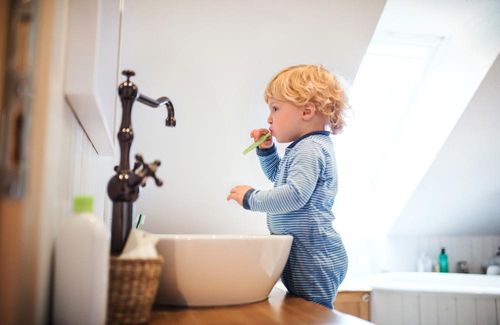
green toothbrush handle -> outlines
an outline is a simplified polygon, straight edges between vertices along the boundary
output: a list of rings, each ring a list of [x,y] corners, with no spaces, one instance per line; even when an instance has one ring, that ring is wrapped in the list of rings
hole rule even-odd
[[[253,143],[243,151],[243,154],[246,154],[253,150],[266,141],[271,135],[271,133],[270,132],[261,136],[257,141]]]

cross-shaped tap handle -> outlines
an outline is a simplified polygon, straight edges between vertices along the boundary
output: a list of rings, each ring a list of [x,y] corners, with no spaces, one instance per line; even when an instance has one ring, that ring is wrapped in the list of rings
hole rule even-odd
[[[142,155],[136,153],[135,157],[137,161],[134,163],[133,172],[142,179],[141,184],[144,187],[146,184],[147,177],[153,177],[157,186],[162,186],[164,182],[156,176],[156,172],[158,168],[161,164],[161,161],[157,160],[149,164],[144,162]],[[143,167],[140,170],[139,167]]]

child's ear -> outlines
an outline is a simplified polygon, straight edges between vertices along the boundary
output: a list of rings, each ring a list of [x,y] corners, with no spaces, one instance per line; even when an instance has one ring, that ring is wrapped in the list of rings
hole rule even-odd
[[[315,115],[316,109],[316,108],[314,104],[310,102],[309,102],[305,104],[302,113],[302,115],[305,120],[309,120],[310,119]]]

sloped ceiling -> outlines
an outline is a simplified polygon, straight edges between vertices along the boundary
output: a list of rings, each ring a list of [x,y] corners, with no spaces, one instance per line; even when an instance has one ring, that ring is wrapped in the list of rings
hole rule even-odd
[[[448,0],[432,1],[388,0],[377,29],[387,32],[399,32],[418,35],[432,35],[440,38],[442,42],[429,64],[424,78],[415,94],[409,114],[401,122],[401,131],[377,175],[379,182],[375,187],[372,210],[374,227],[378,233],[407,234],[485,234],[500,233],[498,197],[498,174],[485,170],[485,166],[499,165],[493,139],[500,138],[497,129],[492,121],[498,121],[498,97],[493,90],[495,84],[498,93],[498,68],[491,68],[500,52],[500,1],[458,1]],[[491,120],[491,124],[477,125],[478,117]],[[481,144],[479,148],[470,148],[477,143]],[[457,156],[463,159],[457,162]]]
[[[500,135],[500,64],[498,56],[500,52],[500,1],[419,1],[395,0],[388,1],[380,27],[408,32],[441,36],[445,43],[453,44],[447,52],[449,59],[443,58],[434,70],[441,69],[441,76],[430,71],[427,82],[432,85],[419,100],[424,104],[419,106],[420,116],[413,116],[413,126],[401,140],[408,145],[399,147],[400,156],[409,158],[394,159],[394,165],[403,165],[402,172],[395,176],[400,182],[388,182],[388,186],[394,189],[393,193],[407,191],[396,211],[392,211],[396,217],[389,227],[389,233],[397,235],[483,235],[500,234]],[[420,161],[409,168],[403,167],[413,161]],[[409,182],[410,174],[418,176]]]
[[[397,234],[496,235],[500,234],[500,56],[493,65],[434,161],[394,225],[391,232]]]

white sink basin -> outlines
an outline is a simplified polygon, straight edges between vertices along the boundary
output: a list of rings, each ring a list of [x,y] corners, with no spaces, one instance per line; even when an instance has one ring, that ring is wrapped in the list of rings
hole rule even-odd
[[[164,257],[164,261],[157,295],[155,303],[161,305],[190,306],[213,306],[241,304],[261,301],[266,299],[279,278],[287,261],[293,238],[293,236],[263,235],[158,235],[160,239],[157,245],[158,252]]]

